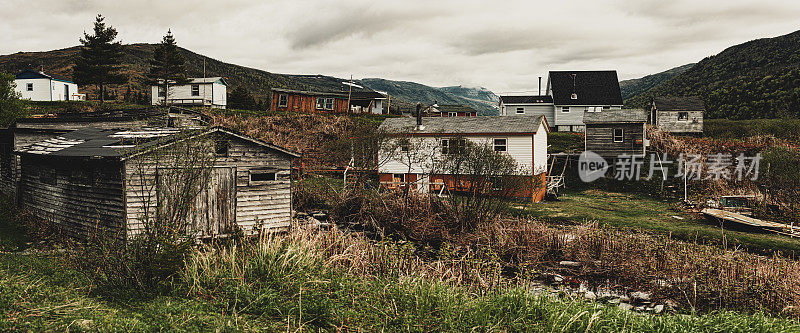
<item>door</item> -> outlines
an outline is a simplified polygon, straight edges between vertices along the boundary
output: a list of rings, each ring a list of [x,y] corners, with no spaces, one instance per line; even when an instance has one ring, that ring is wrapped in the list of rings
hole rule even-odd
[[[159,209],[161,213],[162,219],[167,219],[171,216],[176,216],[171,211],[181,210],[180,204],[174,204],[179,198],[180,193],[198,193],[193,199],[189,198],[184,202],[189,202],[184,221],[188,233],[193,234],[198,237],[212,237],[231,233],[236,225],[235,211],[236,203],[236,168],[232,167],[209,168],[208,181],[202,189],[196,190],[188,190],[180,183],[180,179],[185,179],[184,170],[163,168],[158,170]]]
[[[64,85],[64,99],[65,101],[69,101],[69,95],[70,97],[69,90],[69,85],[65,84]]]

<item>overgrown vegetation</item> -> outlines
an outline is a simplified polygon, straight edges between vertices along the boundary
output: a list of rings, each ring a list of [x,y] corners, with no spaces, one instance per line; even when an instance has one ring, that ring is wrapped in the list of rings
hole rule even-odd
[[[15,88],[14,75],[4,73],[0,72],[0,126],[7,127],[15,120],[27,114],[23,101],[22,102],[14,89]]]

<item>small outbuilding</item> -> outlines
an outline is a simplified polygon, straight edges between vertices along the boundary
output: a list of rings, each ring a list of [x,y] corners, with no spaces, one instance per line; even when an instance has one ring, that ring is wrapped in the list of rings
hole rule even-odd
[[[146,227],[170,218],[185,222],[186,232],[200,238],[225,236],[241,232],[248,236],[266,229],[286,228],[290,225],[291,203],[290,168],[293,159],[300,157],[297,153],[218,127],[198,129],[155,128],[134,130],[121,130],[89,127],[76,130],[17,150],[21,162],[19,188],[20,204],[39,218],[52,222],[66,234],[78,239],[85,239],[94,232],[104,231],[126,240],[141,233]],[[182,201],[186,203],[184,214],[174,214],[173,206]]]
[[[703,122],[705,110],[705,106],[702,100],[696,96],[689,96],[687,97],[658,97],[654,98],[651,108],[650,119],[651,124],[663,131],[673,133],[703,133]]]
[[[583,121],[586,125],[585,140],[585,150],[593,152],[604,157],[615,158],[621,155],[644,156],[647,144],[646,133],[647,111],[639,109],[621,109],[598,112],[585,112]]]
[[[85,94],[79,94],[77,84],[65,78],[39,71],[29,70],[25,70],[15,75],[15,91],[20,94],[21,98],[36,101],[68,101],[85,100]]]

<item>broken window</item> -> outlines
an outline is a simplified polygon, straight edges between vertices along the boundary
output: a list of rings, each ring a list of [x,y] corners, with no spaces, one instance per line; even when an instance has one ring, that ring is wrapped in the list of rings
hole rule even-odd
[[[229,142],[226,140],[218,140],[216,141],[215,142],[215,154],[218,156],[223,157],[227,157],[229,154]]]

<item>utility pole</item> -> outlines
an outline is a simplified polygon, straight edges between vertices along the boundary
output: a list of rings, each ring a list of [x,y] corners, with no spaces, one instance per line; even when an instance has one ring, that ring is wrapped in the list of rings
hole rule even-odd
[[[349,114],[351,110],[351,103],[352,85],[353,85],[352,81],[352,74],[351,74],[349,83],[348,87],[349,87],[348,95],[348,99],[347,108]]]

